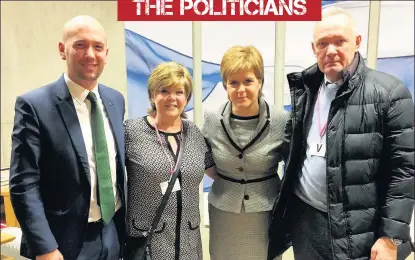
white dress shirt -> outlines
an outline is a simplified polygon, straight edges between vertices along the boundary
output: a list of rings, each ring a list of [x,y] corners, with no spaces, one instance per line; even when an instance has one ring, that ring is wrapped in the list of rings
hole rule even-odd
[[[97,185],[96,164],[95,160],[91,126],[91,102],[86,98],[90,91],[78,85],[68,78],[67,74],[64,74],[65,81],[69,89],[69,91],[72,97],[80,125],[87,154],[89,167],[91,188],[91,198],[88,222],[93,222],[98,221],[101,217],[100,207],[98,206],[97,189]],[[116,184],[116,148],[113,134],[110,125],[107,113],[104,108],[103,103],[98,90],[98,86],[95,86],[91,91],[96,95],[98,106],[103,116],[104,122],[104,126],[106,137],[112,180],[114,196],[115,196],[115,212],[121,207],[121,202]]]

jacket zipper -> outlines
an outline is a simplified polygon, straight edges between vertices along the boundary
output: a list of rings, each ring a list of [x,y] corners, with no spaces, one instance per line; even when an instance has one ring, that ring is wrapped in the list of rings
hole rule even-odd
[[[340,99],[340,98],[345,96],[346,94],[344,91],[342,94],[334,98],[330,105],[329,113],[328,118],[328,124],[326,130],[326,152],[325,156],[326,162],[326,187],[327,213],[329,229],[329,233],[331,241],[330,245],[331,244],[333,259],[337,259],[335,257],[334,250],[334,246],[332,240],[331,222],[329,204],[330,206],[330,201],[328,191],[329,187],[328,174],[327,158],[328,130],[329,130],[331,126],[331,122],[334,116],[333,115],[333,102]],[[342,188],[342,192],[344,195],[344,185]]]
[[[330,243],[332,254],[333,260],[335,260],[336,259],[334,251],[333,241],[332,234],[331,226],[330,209],[329,204],[330,206],[329,191],[328,171],[327,160],[327,151],[328,145],[327,147],[328,141],[328,130],[330,129],[332,117],[331,118],[332,108],[332,104],[331,102],[330,106],[328,118],[329,122],[327,125],[326,132],[326,151],[325,155],[326,165],[326,196],[327,212],[328,224],[328,228],[330,239]]]

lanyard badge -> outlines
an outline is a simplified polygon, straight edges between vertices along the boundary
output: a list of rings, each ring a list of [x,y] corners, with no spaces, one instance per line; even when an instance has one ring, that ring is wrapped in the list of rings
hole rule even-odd
[[[319,90],[316,102],[316,106],[318,129],[320,140],[319,142],[314,142],[310,144],[310,154],[314,156],[325,157],[326,153],[326,142],[323,141],[323,137],[326,131],[327,125],[328,124],[327,120],[323,126],[321,126],[320,111],[320,90]]]
[[[162,149],[165,156],[169,162],[170,166],[170,170],[169,172],[170,174],[169,181],[164,182],[160,183],[161,191],[163,195],[164,195],[170,182],[173,175],[176,170],[178,165],[178,160],[173,167],[173,162],[167,152],[163,144],[163,142],[157,126],[156,120],[155,119],[153,125],[156,131],[157,139]],[[178,191],[181,189],[179,179],[177,178],[172,190],[172,192]],[[183,134],[183,123],[181,126],[181,135],[180,140],[182,140]],[[179,148],[179,144],[178,142],[178,146]],[[183,149],[185,148],[180,148]]]

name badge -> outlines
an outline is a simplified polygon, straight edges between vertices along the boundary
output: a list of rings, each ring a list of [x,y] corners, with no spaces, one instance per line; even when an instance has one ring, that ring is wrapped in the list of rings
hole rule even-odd
[[[169,182],[167,181],[165,182],[160,183],[161,191],[163,196],[166,193],[168,185],[169,185]],[[176,179],[176,181],[173,187],[172,192],[175,192],[181,190],[180,184],[178,179]]]
[[[325,157],[326,151],[326,144],[324,143],[312,143],[310,146],[310,154],[314,156]]]

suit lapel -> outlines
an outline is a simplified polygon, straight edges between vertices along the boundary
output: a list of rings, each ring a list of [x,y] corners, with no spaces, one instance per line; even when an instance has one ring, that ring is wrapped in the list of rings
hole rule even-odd
[[[221,124],[224,130],[226,135],[231,143],[238,151],[242,153],[254,144],[259,137],[263,134],[269,124],[270,113],[268,104],[261,98],[259,102],[259,122],[257,127],[255,131],[251,136],[248,144],[243,147],[242,148],[240,144],[230,125],[230,120],[229,120],[232,110],[231,106],[231,102],[227,102],[225,105],[221,115],[222,115]]]
[[[56,90],[58,101],[56,106],[60,113],[62,119],[64,123],[69,135],[74,148],[78,156],[82,166],[87,176],[88,180],[90,184],[90,178],[88,158],[83,137],[82,132],[73,102],[72,97],[66,84],[63,75],[57,82],[56,86]]]
[[[123,139],[121,135],[125,135],[124,134],[122,123],[123,122],[119,123],[116,121],[119,120],[119,115],[117,115],[117,109],[115,105],[114,106],[114,102],[106,90],[100,85],[98,90],[100,94],[100,96],[103,102],[104,108],[106,110],[111,128],[112,130],[116,145],[118,154],[121,154],[121,151],[120,140],[124,140]]]
[[[232,109],[232,107],[231,102],[228,101],[225,105],[221,114],[223,116],[222,117],[220,121],[223,129],[227,137],[234,148],[241,152],[244,150],[240,147],[240,144],[232,129],[230,125],[230,117]]]
[[[269,107],[267,103],[262,99],[260,99],[259,104],[259,121],[256,129],[255,132],[253,132],[248,142],[248,144],[247,146],[251,143],[255,142],[256,138],[257,140],[264,130],[264,128],[268,125],[269,121]]]

